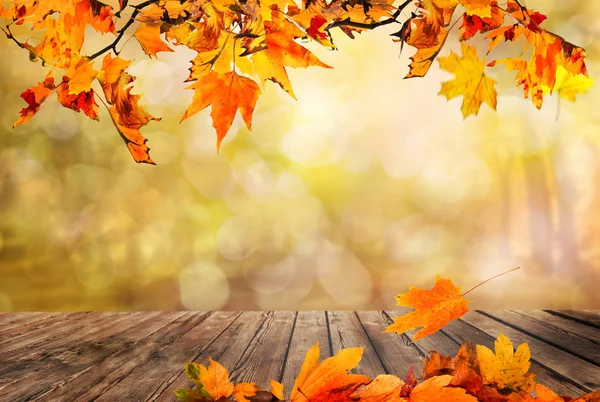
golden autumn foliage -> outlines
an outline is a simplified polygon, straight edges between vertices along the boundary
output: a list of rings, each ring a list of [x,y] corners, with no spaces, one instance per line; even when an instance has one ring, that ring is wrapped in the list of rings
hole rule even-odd
[[[364,348],[341,349],[336,355],[319,362],[319,348],[317,343],[307,353],[290,395],[289,402],[360,402],[556,402],[587,402],[600,400],[600,390],[575,398],[558,395],[544,385],[535,383],[535,374],[529,370],[529,346],[523,342],[514,353],[512,342],[505,336],[501,334],[496,341],[496,354],[483,346],[464,342],[455,357],[445,356],[433,351],[426,360],[420,383],[416,378],[411,367],[404,380],[389,374],[381,374],[374,379],[358,374],[350,374],[348,371],[358,366]],[[227,370],[211,359],[208,368],[198,363],[185,363],[185,371],[189,379],[194,382],[195,387],[191,389],[180,389],[175,392],[178,400],[185,402],[247,401],[252,402],[272,402],[284,400],[283,385],[276,381],[271,381],[270,391],[263,391],[255,383],[240,383],[235,385],[230,381]]]
[[[443,83],[440,93],[448,98],[463,96],[462,112],[465,117],[477,114],[484,102],[495,110],[497,97],[494,81],[487,73],[489,66],[502,65],[515,73],[515,82],[539,109],[545,95],[555,92],[569,101],[588,89],[591,82],[586,69],[584,49],[543,28],[544,14],[525,7],[517,0],[502,2],[494,0],[305,0],[301,3],[291,0],[170,0],[120,1],[118,10],[99,0],[14,0],[0,2],[0,17],[4,22],[2,29],[5,35],[50,70],[45,80],[24,91],[21,96],[27,104],[14,125],[23,124],[33,116],[55,92],[61,105],[98,120],[98,104],[104,104],[135,161],[153,164],[146,141],[140,130],[155,118],[139,105],[140,96],[129,93],[135,78],[126,71],[132,62],[117,56],[132,36],[149,58],[184,47],[197,53],[191,61],[189,80],[194,96],[182,120],[210,106],[218,147],[229,130],[238,110],[250,130],[253,112],[266,81],[275,83],[291,96],[296,97],[287,73],[287,68],[330,67],[301,44],[301,40],[313,40],[329,49],[337,49],[331,33],[336,27],[351,38],[364,31],[395,24],[399,30],[393,34],[401,49],[412,47],[417,50],[412,56],[407,77],[424,77],[442,51],[453,29],[459,30],[458,39],[463,42],[462,55],[451,54],[439,58],[440,67],[456,76],[453,80]],[[84,54],[82,47],[87,36],[93,32],[114,37],[110,44],[92,54]],[[502,41],[515,45],[514,56],[494,60],[491,53]],[[14,36],[12,28],[16,25],[25,25],[42,37],[35,41]],[[482,59],[474,46],[463,43],[474,38],[488,42],[488,54]],[[93,88],[96,81],[102,85],[103,94]],[[516,41],[522,38],[526,45],[525,51]]]

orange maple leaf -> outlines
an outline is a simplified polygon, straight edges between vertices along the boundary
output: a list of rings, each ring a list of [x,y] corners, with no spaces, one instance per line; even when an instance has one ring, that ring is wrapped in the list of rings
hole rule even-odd
[[[467,305],[470,302],[462,297],[487,282],[498,277],[519,269],[518,267],[492,277],[480,283],[464,293],[460,294],[460,289],[455,286],[450,279],[446,279],[436,276],[435,286],[429,290],[417,288],[411,285],[408,292],[397,295],[396,299],[399,306],[409,306],[416,309],[394,319],[394,323],[387,327],[384,332],[393,332],[402,333],[411,329],[422,327],[413,337],[413,342],[436,332],[449,322],[459,318],[469,311]]]
[[[161,33],[161,22],[151,23],[142,22],[134,34],[135,37],[138,41],[146,54],[156,57],[158,52],[174,52],[160,37]]]
[[[448,279],[441,278],[438,274],[435,285],[431,290],[419,289],[411,285],[407,293],[399,294],[396,298],[398,306],[410,306],[415,308],[415,310],[407,314],[395,318],[395,322],[386,328],[385,332],[396,332],[401,333],[419,327],[424,327],[413,336],[413,340],[416,341],[424,337],[435,333],[450,321],[459,318],[469,311],[467,305],[470,301],[463,299],[459,289]]]
[[[54,84],[54,78],[50,72],[45,79],[45,80],[30,88],[24,91],[20,96],[27,102],[27,106],[21,110],[19,119],[13,124],[13,127],[25,123],[35,115],[46,101],[54,92],[56,88]]]
[[[350,374],[346,372],[357,366],[362,356],[364,347],[341,349],[336,355],[328,358],[319,363],[320,350],[317,342],[307,353],[299,374],[293,386],[290,402],[304,402],[308,400],[312,402],[346,402],[350,396],[359,386],[370,382],[369,378],[363,375],[355,374]]]
[[[140,96],[131,94],[131,84],[136,79],[125,71],[131,62],[123,60],[119,57],[112,58],[109,53],[104,59],[101,73],[99,79],[107,101],[110,105],[109,109],[109,113],[119,133],[125,142],[131,154],[136,162],[154,164],[149,154],[149,147],[146,145],[147,139],[143,137],[139,130],[153,120],[161,120],[146,112],[143,107],[138,104]]]
[[[239,110],[249,130],[251,130],[252,114],[260,93],[260,89],[254,80],[241,76],[234,72],[225,73],[223,74],[212,71],[202,77],[187,89],[195,89],[193,100],[181,120],[182,121],[212,104],[211,116],[217,133],[217,151],[230,128],[238,109]]]

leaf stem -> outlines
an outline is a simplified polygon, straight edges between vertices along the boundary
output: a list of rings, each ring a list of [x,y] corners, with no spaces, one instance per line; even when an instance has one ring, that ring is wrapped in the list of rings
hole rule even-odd
[[[482,282],[465,292],[461,295],[463,297],[475,289],[484,284],[494,279],[514,271],[520,269],[520,267],[516,267],[516,268],[511,269],[500,274],[494,276]]]

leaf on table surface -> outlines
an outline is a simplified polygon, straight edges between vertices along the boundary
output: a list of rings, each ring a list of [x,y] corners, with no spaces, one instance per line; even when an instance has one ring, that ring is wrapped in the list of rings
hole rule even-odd
[[[495,353],[485,346],[479,345],[476,346],[477,356],[483,380],[485,384],[492,384],[500,390],[506,389],[519,391],[532,392],[535,382],[535,373],[529,372],[530,364],[530,351],[527,343],[520,344],[515,352],[512,342],[507,336],[500,334],[495,342]]]
[[[294,384],[291,394],[290,402],[303,402],[308,399],[312,402],[346,402],[349,397],[359,386],[371,382],[368,377],[357,374],[349,374],[348,371],[356,367],[361,359],[364,347],[341,349],[336,355],[328,358],[319,363],[320,351],[317,342],[307,353],[299,374]]]

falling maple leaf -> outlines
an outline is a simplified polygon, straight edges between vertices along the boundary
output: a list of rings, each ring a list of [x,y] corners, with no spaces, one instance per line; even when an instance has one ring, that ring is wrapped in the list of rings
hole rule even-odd
[[[519,269],[521,269],[517,267],[494,276],[480,283],[464,293],[460,294],[460,288],[456,287],[450,279],[446,279],[436,276],[436,282],[433,288],[429,290],[417,288],[411,285],[408,292],[397,295],[396,299],[399,306],[407,306],[415,308],[411,312],[395,318],[394,323],[388,326],[384,332],[392,332],[403,333],[414,328],[423,327],[413,337],[413,342],[436,332],[449,322],[459,318],[469,311],[467,306],[470,301],[464,299],[465,295],[489,281]]]
[[[497,100],[494,80],[485,74],[485,62],[479,59],[475,48],[463,42],[462,45],[462,58],[452,52],[450,56],[438,59],[441,68],[456,75],[455,79],[447,82],[443,82],[439,94],[446,96],[447,100],[459,96],[463,95],[463,100],[461,109],[464,117],[471,115],[469,114],[477,115],[482,103],[486,103],[495,110],[497,104]]]
[[[431,290],[420,289],[410,285],[408,293],[399,294],[396,298],[398,306],[407,306],[414,307],[415,310],[407,314],[395,318],[394,323],[387,327],[385,332],[396,332],[401,333],[419,327],[424,327],[413,336],[413,340],[416,341],[424,337],[435,333],[450,321],[459,318],[469,311],[467,305],[469,301],[463,298],[458,288],[448,279],[441,278],[438,274],[435,285]]]

